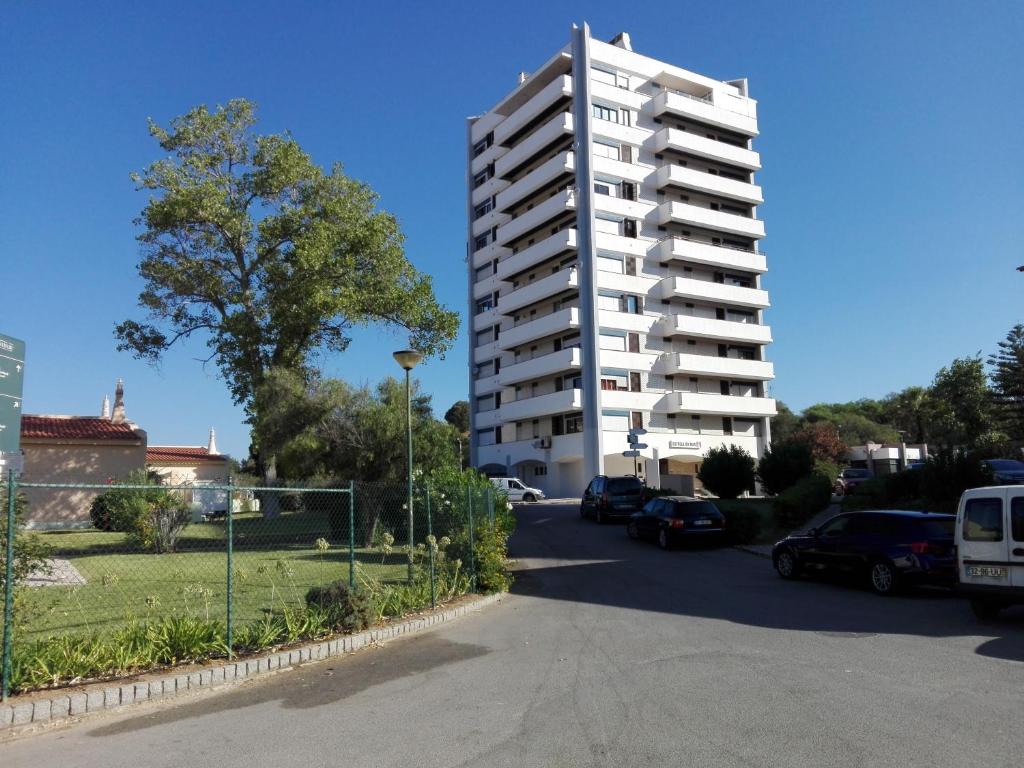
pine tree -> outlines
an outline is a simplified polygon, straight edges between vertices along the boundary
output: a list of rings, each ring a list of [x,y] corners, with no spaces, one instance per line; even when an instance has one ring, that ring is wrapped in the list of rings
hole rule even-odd
[[[1008,333],[1006,339],[998,343],[999,351],[989,357],[988,363],[992,368],[991,376],[997,415],[1002,428],[1012,440],[1024,440],[1024,325],[1018,323]]]

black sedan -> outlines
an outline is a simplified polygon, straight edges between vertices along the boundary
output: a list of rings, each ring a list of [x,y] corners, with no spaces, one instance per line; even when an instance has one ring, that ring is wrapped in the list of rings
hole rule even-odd
[[[634,539],[654,539],[662,549],[669,549],[677,543],[715,537],[721,538],[725,527],[725,518],[712,502],[685,496],[667,496],[650,500],[641,511],[632,515],[627,526],[628,535]]]
[[[954,543],[955,516],[914,511],[883,510],[847,513],[831,518],[819,528],[788,536],[774,546],[772,556],[775,567],[781,577],[792,580],[809,571],[834,571],[850,573],[865,579],[875,593],[889,596],[906,584],[953,585],[956,577],[956,561]]]

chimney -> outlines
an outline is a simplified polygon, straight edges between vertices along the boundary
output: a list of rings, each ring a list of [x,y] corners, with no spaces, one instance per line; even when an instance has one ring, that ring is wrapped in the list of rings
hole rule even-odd
[[[109,397],[105,394],[103,398],[101,409],[101,418],[109,420],[110,418],[110,404]]]
[[[117,424],[121,424],[127,421],[125,412],[124,399],[124,391],[123,380],[118,378],[115,391],[115,399],[112,414],[110,418],[111,422]]]
[[[527,72],[521,71],[518,75],[517,81],[518,85],[522,85],[529,78],[529,74]]]
[[[215,439],[215,431],[212,427],[209,432],[208,454],[213,455],[219,454],[216,444]]]
[[[610,44],[621,48],[628,51],[632,51],[630,36],[628,32],[621,32],[610,41]]]

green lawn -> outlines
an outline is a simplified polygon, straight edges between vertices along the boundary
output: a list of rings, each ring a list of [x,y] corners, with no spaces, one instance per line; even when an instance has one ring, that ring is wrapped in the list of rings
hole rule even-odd
[[[22,632],[34,637],[50,634],[101,630],[122,624],[129,616],[141,619],[186,613],[225,620],[227,569],[225,523],[221,521],[187,525],[175,553],[159,555],[141,552],[131,546],[124,534],[92,530],[47,532],[40,535],[52,547],[54,556],[69,560],[85,579],[85,585],[39,587],[27,590],[28,628]],[[329,538],[327,515],[305,512],[285,514],[271,521],[256,515],[239,516],[234,523],[234,608],[237,625],[259,617],[264,611],[302,603],[309,587],[349,577],[349,553],[347,541],[333,542],[325,553],[316,551],[316,538]],[[405,555],[396,551],[386,555],[379,549],[359,547],[355,553],[361,575],[375,580],[397,580],[405,578],[407,568]]]

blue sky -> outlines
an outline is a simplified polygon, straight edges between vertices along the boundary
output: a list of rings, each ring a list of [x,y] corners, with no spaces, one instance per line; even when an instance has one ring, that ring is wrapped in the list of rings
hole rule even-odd
[[[322,166],[341,160],[349,174],[374,186],[405,229],[409,259],[434,277],[440,300],[464,313],[464,117],[484,111],[515,85],[516,72],[534,69],[568,40],[570,23],[586,19],[602,39],[627,30],[637,51],[722,79],[748,76],[759,111],[767,253],[776,375],[771,393],[797,409],[815,402],[879,396],[911,384],[924,384],[953,357],[989,351],[1021,317],[1024,252],[1020,74],[1023,68],[1024,5],[1016,2],[668,3],[624,5],[620,2],[456,3],[224,3],[179,1],[173,4],[7,2],[0,36],[0,331],[28,341],[25,407],[29,413],[95,413],[118,376],[125,378],[128,415],[149,431],[150,443],[201,443],[214,425],[222,450],[245,456],[249,435],[213,366],[201,367],[202,345],[175,349],[156,370],[114,350],[114,323],[138,315],[134,218],[145,203],[127,176],[159,156],[146,130],[147,116],[163,123],[198,103],[217,104],[240,95],[257,101],[264,132],[290,131]],[[405,340],[393,332],[373,328],[359,333],[348,353],[322,360],[325,371],[361,384],[399,371],[388,354]],[[466,339],[444,359],[418,369],[439,414],[466,392]]]

